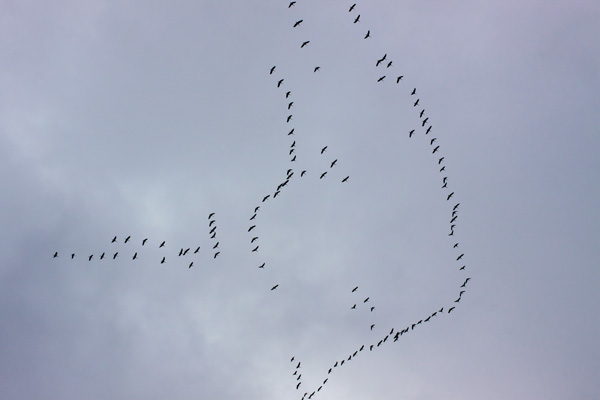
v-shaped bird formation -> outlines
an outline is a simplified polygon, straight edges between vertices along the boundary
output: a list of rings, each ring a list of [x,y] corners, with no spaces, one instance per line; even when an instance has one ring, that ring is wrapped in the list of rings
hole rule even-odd
[[[327,143],[322,143],[317,156],[324,159],[326,168],[320,169],[302,164],[306,169],[295,169],[305,155],[302,130],[293,125],[296,121],[293,111],[298,100],[294,98],[293,77],[278,76],[279,72],[277,65],[266,68],[266,73],[273,78],[273,90],[281,91],[281,100],[287,112],[282,116],[287,128],[280,134],[289,139],[290,145],[285,151],[290,163],[283,169],[281,181],[274,185],[272,189],[257,200],[257,204],[250,210],[247,228],[248,240],[248,252],[256,259],[252,267],[264,271],[270,267],[267,261],[262,258],[260,228],[260,211],[274,201],[279,201],[288,187],[300,179],[313,179],[326,184],[349,184],[351,176],[344,172],[344,160],[335,156],[335,149],[331,149]],[[349,296],[348,309],[354,312],[367,312],[371,320],[364,328],[372,337],[370,342],[361,344],[342,355],[323,371],[323,377],[318,386],[306,390],[302,380],[302,363],[292,356],[290,362],[294,365],[291,384],[302,393],[301,399],[311,399],[323,390],[334,372],[363,355],[386,347],[391,343],[396,343],[404,335],[412,334],[418,328],[454,311],[467,291],[467,285],[471,278],[464,275],[464,282],[457,289],[457,299],[448,299],[449,305],[441,305],[415,321],[406,321],[398,327],[387,327],[382,333],[377,322],[376,294],[362,293],[359,281],[352,288],[348,288]],[[84,255],[88,262],[108,262],[119,257],[131,257],[132,262],[151,262],[157,264],[177,263],[190,269],[199,265],[198,253],[206,250],[214,262],[221,253],[220,242],[217,238],[217,221],[215,212],[209,212],[206,236],[210,239],[210,245],[204,247],[197,243],[174,246],[161,239],[121,237],[114,236],[100,252]],[[415,111],[416,127],[407,133],[409,143],[415,135],[429,135],[432,130],[431,118],[426,112],[416,87],[403,87],[403,74],[392,75],[394,64],[387,52],[380,57],[373,60],[373,70],[371,79],[374,85],[394,85],[401,96],[406,96]],[[447,262],[456,266],[457,273],[466,274],[465,253],[460,250],[459,242],[455,240],[460,208],[460,203],[449,203],[459,195],[449,188],[450,179],[446,172],[445,158],[439,137],[430,137],[428,143],[431,151],[432,161],[439,170],[443,198],[449,205],[448,235],[452,241],[451,248],[456,254],[456,258]],[[358,4],[352,4],[345,10],[339,10],[349,15],[347,22],[361,32],[356,38],[367,40],[376,35],[372,29],[364,29]],[[291,29],[302,31],[306,17],[299,15],[302,11],[302,1],[290,1],[286,6],[295,16]],[[148,260],[144,258],[144,250],[149,246],[155,246],[165,253],[156,259]],[[314,42],[314,38],[305,38],[298,43],[297,51],[302,52]],[[287,288],[277,282],[272,282],[269,286],[273,296]],[[314,66],[311,73],[318,75],[327,68],[326,61]],[[72,260],[77,260],[75,252],[65,255]],[[305,371],[304,375],[314,375],[316,371]],[[55,251],[53,258],[60,257],[59,253]]]

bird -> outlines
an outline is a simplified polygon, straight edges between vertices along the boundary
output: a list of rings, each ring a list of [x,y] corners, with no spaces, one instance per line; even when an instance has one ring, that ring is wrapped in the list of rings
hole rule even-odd
[[[454,222],[456,220],[457,216],[455,216],[451,219],[450,223]],[[456,245],[455,246],[456,248]]]
[[[270,70],[270,74],[273,74],[274,70],[275,70],[276,66],[273,66]]]
[[[348,176],[342,180],[342,183],[346,182],[349,178],[349,176]]]
[[[263,198],[262,202],[265,202],[270,196],[271,195],[267,195]]]
[[[294,102],[293,101],[289,103],[288,106],[288,110],[293,106]]]
[[[327,173],[327,171],[325,171],[325,172],[321,174],[320,179],[322,179]]]
[[[101,261],[104,257],[105,255],[105,253],[103,252],[100,257]]]
[[[420,113],[419,117],[421,118],[423,115],[425,111],[425,109],[423,109]]]
[[[365,39],[366,39],[370,37],[370,31],[369,29],[367,33],[364,38]]]
[[[392,66],[392,62],[394,61],[390,61],[387,65],[386,69],[387,68],[388,68]]]
[[[113,243],[117,241],[117,236],[116,236],[112,239],[111,243]]]
[[[454,192],[450,193],[447,197],[447,201],[448,200],[454,195]]]
[[[330,368],[328,372],[328,374],[330,374],[332,370],[332,368]]]
[[[166,257],[163,257],[161,261],[161,264],[165,263],[165,261]]]
[[[372,306],[370,310],[371,312],[376,308],[374,306],[373,307]]]
[[[455,303],[459,303],[461,298],[460,295],[458,299],[454,301]]]
[[[285,122],[290,123],[288,122],[292,119],[292,115],[290,115],[287,117],[287,121]]]
[[[356,286],[353,290],[352,288],[352,292],[355,292],[358,288],[358,286]]]
[[[91,261],[92,257],[93,259],[93,254],[89,256],[88,261]]]
[[[433,151],[432,154],[438,151],[440,146],[436,146]]]
[[[426,135],[427,134],[431,131],[432,126],[430,125],[426,131]]]
[[[372,331],[375,325],[376,324],[372,324],[370,328],[371,332]]]
[[[449,177],[444,177],[443,179],[443,183],[446,183],[448,178]],[[454,214],[454,211],[453,212]]]
[[[254,215],[249,219],[251,220],[255,219],[257,215],[255,212]]]
[[[403,76],[399,76],[399,78],[398,76],[396,82],[399,83],[400,81],[401,79],[402,81]]]
[[[448,310],[448,314],[449,313],[456,307],[452,307]]]
[[[290,155],[296,150],[292,148],[292,149],[289,150],[289,155]]]
[[[253,237],[251,241],[251,243],[252,243],[259,238],[257,237]]]
[[[363,302],[364,303],[368,302],[368,301],[370,298],[371,297],[367,297]]]
[[[455,210],[459,207],[460,203],[458,203],[454,206],[453,210]]]
[[[296,27],[300,25],[303,21],[302,19],[297,21],[296,21],[293,26],[294,27]]]
[[[415,95],[416,93],[416,88],[414,88],[411,94],[411,95]]]
[[[370,351],[372,351],[374,346],[375,345],[370,345]]]
[[[355,19],[354,22],[355,23],[359,22],[360,17],[360,13]]]
[[[160,244],[159,248],[160,248],[164,247],[165,243],[165,241],[164,241]]]
[[[58,252],[55,252],[53,256],[53,258],[57,258],[58,256]]]
[[[414,129],[410,131],[409,134],[409,138],[412,137],[413,133],[414,135],[415,130]]]
[[[316,66],[314,69],[314,72],[318,72],[316,71],[320,70],[320,66]]]
[[[266,263],[264,263],[257,268],[263,268],[263,270]]]
[[[294,156],[291,160],[291,162],[295,162],[296,160],[296,155],[294,155]]]
[[[310,41],[306,41],[301,44],[301,48],[305,47],[306,45],[310,43]]]
[[[136,252],[133,257],[132,259],[135,260],[137,258],[137,254],[139,253]]]
[[[252,252],[256,252],[258,250],[259,246],[256,246],[252,251]]]
[[[296,142],[294,140],[290,147],[294,147]]]
[[[430,142],[430,145],[434,145],[432,144],[438,139],[436,138],[432,138]]]
[[[328,146],[326,146],[321,149],[321,154],[323,154],[326,150]]]
[[[209,221],[215,214],[214,212],[211,212],[208,217]],[[284,79],[280,80],[283,81],[283,80]]]
[[[277,84],[278,89],[284,81],[284,79],[280,79]]]
[[[216,249],[218,246],[220,242],[217,242],[213,247],[213,249]]]
[[[295,5],[296,1],[291,1],[288,6],[288,8],[290,8]]]
[[[200,246],[198,246],[196,250],[195,249],[194,254],[198,253],[200,249]]]
[[[416,99],[418,100],[414,103],[414,107],[416,107],[418,105],[419,101],[419,99]]]
[[[461,285],[461,287],[465,287],[467,283],[471,278],[466,278],[465,282]]]
[[[308,171],[304,170],[301,172],[301,177],[303,177],[306,173]]]
[[[181,249],[178,256],[182,256],[183,254],[183,250],[184,250],[182,247]]]
[[[295,128],[294,128],[287,134],[289,135],[293,135],[294,133]]]
[[[350,7],[349,12],[352,12],[356,5],[356,3],[354,4]]]
[[[191,268],[193,265],[193,261],[190,263],[188,268]]]
[[[299,388],[302,382],[299,382],[296,387],[296,389],[300,389]]]
[[[463,265],[459,270],[464,270],[466,266],[467,265]]]
[[[221,252],[217,252],[215,253],[213,258],[216,259],[216,258],[220,253]]]
[[[249,232],[256,227],[256,225],[252,225],[248,230],[248,232]]]
[[[459,257],[458,255],[457,261],[461,259],[464,255],[464,253],[462,253]]]
[[[444,165],[440,170],[440,172],[444,171],[446,167]]]
[[[213,223],[215,223],[215,220],[210,220],[209,225],[209,227],[212,226]]]
[[[422,121],[422,127],[424,127],[427,121],[428,121],[428,117],[426,118]]]
[[[364,349],[364,345],[363,344],[359,350],[360,351],[362,351]]]
[[[385,75],[381,77],[376,81],[379,82],[380,82],[384,80],[386,76]]]
[[[118,257],[118,252],[116,252],[113,256],[113,260],[116,259],[117,255]]]
[[[291,91],[287,91],[289,92],[286,92],[286,100],[288,98],[291,93]]]
[[[356,304],[355,304],[350,308],[352,309],[356,309]]]

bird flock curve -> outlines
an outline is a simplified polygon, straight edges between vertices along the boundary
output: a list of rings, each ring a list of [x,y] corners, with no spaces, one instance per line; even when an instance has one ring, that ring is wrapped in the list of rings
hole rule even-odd
[[[416,135],[427,135],[429,150],[438,169],[441,182],[442,195],[447,203],[449,211],[448,236],[451,240],[450,245],[457,257],[449,261],[456,265],[457,273],[465,274],[461,284],[457,289],[457,298],[449,300],[449,304],[442,304],[417,320],[403,323],[399,328],[393,327],[384,335],[374,338],[370,343],[363,343],[332,362],[322,373],[321,383],[314,387],[305,389],[303,382],[302,363],[296,355],[291,357],[290,362],[293,370],[291,383],[301,394],[301,400],[311,399],[324,389],[330,378],[338,370],[363,354],[379,350],[392,343],[398,342],[402,336],[411,334],[423,324],[426,324],[443,315],[452,313],[467,291],[467,286],[471,278],[466,275],[467,266],[464,261],[465,255],[459,248],[456,232],[460,209],[460,203],[451,202],[457,195],[450,188],[450,182],[446,170],[445,157],[436,137],[429,136],[432,132],[432,125],[424,107],[416,87],[406,88],[403,84],[404,75],[392,73],[393,59],[386,52],[381,57],[373,60],[373,73],[372,80],[374,85],[396,85],[400,93],[408,97],[418,119],[417,126],[406,133],[409,141]],[[301,156],[298,151],[297,142],[302,142],[302,136],[295,128],[293,111],[295,103],[293,92],[289,87],[285,77],[280,77],[276,64],[265,72],[272,77],[275,90],[280,90],[287,114],[282,117],[288,127],[283,134],[289,138],[290,144],[287,153],[289,164],[281,181],[274,186],[273,190],[263,195],[251,210],[247,229],[249,246],[248,251],[257,257],[256,268],[261,270],[268,269],[267,262],[260,258],[260,237],[256,234],[261,210],[271,202],[276,200],[280,195],[294,180],[303,179],[329,180],[333,184],[346,184],[350,181],[350,175],[341,171],[344,167],[338,166],[338,158],[328,158],[325,170],[307,169],[294,170]],[[105,243],[113,248],[97,254],[86,254],[88,262],[116,259],[126,251],[132,261],[136,261],[143,250],[152,244],[165,252],[155,261],[159,264],[169,263],[173,258],[186,260],[182,263],[190,269],[194,267],[195,257],[202,250],[200,244],[170,246],[165,240],[151,241],[147,238],[135,239],[141,245],[131,249],[116,248],[121,242],[117,235]],[[362,294],[359,283],[347,289],[355,299],[347,307],[352,310],[365,309],[371,314],[376,315],[376,306],[369,294]],[[217,222],[216,211],[208,213],[206,233],[211,242],[208,248],[210,258],[215,261],[220,254],[219,241],[217,237]],[[363,21],[357,4],[352,4],[345,9],[349,24],[354,24],[360,32],[360,40],[370,40],[373,34],[370,29],[363,29],[359,23]],[[287,7],[291,12],[300,13],[302,9],[299,0],[288,2]],[[302,30],[304,17],[298,14],[290,29]],[[302,51],[311,44],[311,40],[307,38],[298,43],[298,50]],[[318,155],[324,158],[328,157],[329,145],[323,144]],[[134,247],[132,237],[127,235],[121,243]],[[276,282],[272,282],[271,291],[286,290]],[[312,69],[312,73],[318,74],[322,67],[316,64]],[[373,332],[376,323],[372,322],[366,328]],[[75,261],[76,253],[69,253],[67,257]],[[58,251],[52,255],[55,259],[60,256]]]

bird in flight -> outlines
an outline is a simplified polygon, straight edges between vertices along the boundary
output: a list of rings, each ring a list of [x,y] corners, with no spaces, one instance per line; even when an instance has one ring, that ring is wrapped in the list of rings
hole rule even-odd
[[[384,80],[386,76],[385,75],[381,77],[376,81],[379,82],[380,82]]]
[[[370,31],[369,29],[364,38],[365,39],[366,39],[370,37]]]
[[[142,245],[143,247],[148,239],[146,237],[142,242]]]
[[[305,170],[304,169],[301,173],[301,177],[303,177],[307,171]]]
[[[262,202],[265,202],[270,196],[271,195],[267,195],[263,198]]]
[[[399,76],[397,79],[397,83],[399,83],[400,80],[402,80],[403,76]]]
[[[112,239],[111,243],[113,243],[117,241],[117,236],[116,236]]]
[[[165,243],[165,241],[164,241],[160,244],[159,248],[164,247]]]
[[[277,84],[278,89],[284,81],[283,77],[282,79],[279,80]]]
[[[425,109],[423,109],[420,113],[419,117],[421,118],[423,115],[425,111]]]
[[[212,226],[213,223],[215,223],[215,220],[210,220],[209,225],[209,227]]]
[[[198,253],[200,249],[200,246],[198,246],[196,250],[195,249],[194,254]]]
[[[208,217],[209,221],[215,214],[214,212],[211,212]],[[284,79],[280,80],[283,81],[283,80]]]
[[[286,92],[286,100],[288,98],[291,93],[291,91],[287,91],[289,92]]]
[[[371,297],[367,297],[363,302],[364,303],[366,303],[369,299]]]
[[[414,103],[414,107],[416,107],[418,105],[419,101],[419,99],[416,99],[418,100]]]
[[[290,8],[296,4],[296,1],[291,1],[288,6],[288,8]]]
[[[274,286],[270,289],[273,290],[277,289],[277,288],[279,285],[278,284]],[[298,368],[299,366],[301,364],[298,364],[298,367],[295,368]]]
[[[354,21],[354,23],[355,23],[359,22],[360,16],[360,14],[359,14]]]
[[[386,69],[387,68],[388,68],[392,66],[393,61],[390,61],[387,65]]]
[[[342,183],[346,182],[349,178],[349,176],[348,176],[342,180]]]
[[[371,332],[375,326],[375,324],[372,324],[370,328]]]
[[[274,70],[275,70],[276,66],[273,66],[270,70],[270,74],[273,74]]]
[[[161,261],[161,264],[165,263],[165,261],[166,257],[163,257]]]
[[[89,256],[88,261],[91,261],[92,257],[93,259],[93,254]]]
[[[117,255],[118,257],[118,252],[116,252],[113,257],[113,260],[116,259]]]
[[[133,257],[132,259],[135,260],[137,258],[137,254],[139,253],[136,252]]]
[[[416,88],[414,88],[411,94],[411,95],[415,95],[416,93]]]
[[[188,268],[191,268],[193,265],[193,261],[190,263]]]
[[[321,154],[323,154],[326,150],[328,146],[326,146],[321,149]]]
[[[462,253],[457,259],[457,261],[461,259],[464,255],[464,253]]]
[[[320,66],[316,66],[314,69],[314,72],[318,72],[316,71],[320,70]]]
[[[257,268],[263,268],[263,270],[266,263],[264,263]],[[292,360],[293,362],[293,359]]]
[[[427,130],[426,133],[427,135],[429,133],[432,127],[431,125],[430,125]]]
[[[294,129],[296,128],[294,128],[287,134],[289,135],[293,135]]]
[[[434,145],[432,144],[438,139],[436,138],[432,138],[430,142],[430,145]]]
[[[259,238],[257,237],[253,237],[251,241],[251,243],[252,243]]]
[[[306,41],[301,44],[301,48],[305,47],[306,45],[310,43],[310,41]]]
[[[220,242],[217,242],[213,247],[213,249],[216,249],[218,246]]]
[[[450,193],[447,197],[447,201],[448,200],[454,195],[454,192]]]
[[[349,12],[352,12],[356,5],[356,3],[354,4],[350,7]]]
[[[292,119],[292,115],[290,115],[287,117],[287,121],[285,122],[290,123],[288,122]]]
[[[252,251],[253,252],[257,252],[258,249],[259,247],[260,246],[256,246]]]
[[[424,126],[428,120],[428,117],[426,118],[422,121],[422,127],[424,127]]]
[[[432,154],[438,151],[440,146],[436,146],[433,151]]]
[[[338,160],[337,159],[335,160],[331,163],[330,168],[331,168],[336,164]]]
[[[59,257],[58,256],[58,252],[55,252],[53,258]]]
[[[101,261],[104,257],[105,255],[105,253],[103,252],[100,257]]]
[[[288,106],[288,110],[293,106],[294,102],[293,101],[289,103]]]
[[[294,28],[300,25],[303,21],[304,20],[299,20],[295,22],[293,26]]]
[[[256,225],[252,225],[248,230],[248,232],[249,232],[256,227]]]
[[[321,174],[320,179],[322,179],[327,173],[327,171],[325,171],[325,172]]]
[[[448,311],[449,314],[454,308],[455,310],[455,307],[451,307]]]
[[[412,137],[413,133],[414,135],[415,130],[414,129],[410,131],[409,134],[409,138]]]
[[[352,288],[352,292],[355,292],[358,288],[358,286],[353,289]]]
[[[220,253],[221,252],[217,252],[215,253],[213,258],[216,259],[216,258]]]

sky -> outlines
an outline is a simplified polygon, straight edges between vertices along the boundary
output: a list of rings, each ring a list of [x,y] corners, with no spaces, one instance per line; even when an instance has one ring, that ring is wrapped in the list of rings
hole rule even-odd
[[[0,11],[0,399],[303,399],[390,399],[596,399],[600,391],[599,248],[600,94],[600,5],[594,1],[386,1],[353,2],[299,0],[292,6],[282,1],[2,1]]]

